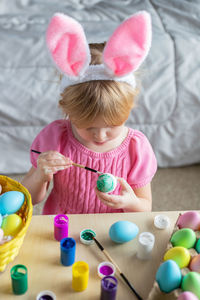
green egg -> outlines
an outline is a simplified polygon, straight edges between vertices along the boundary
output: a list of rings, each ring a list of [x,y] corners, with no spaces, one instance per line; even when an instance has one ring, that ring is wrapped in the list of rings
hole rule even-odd
[[[114,191],[116,187],[117,183],[117,179],[113,175],[108,173],[105,173],[103,174],[98,177],[97,184],[97,189],[102,192],[107,193]]]
[[[177,231],[173,234],[171,238],[171,242],[174,247],[177,246],[181,246],[186,248],[189,249],[194,247],[196,240],[196,235],[194,231],[192,229],[188,228],[184,228]]]
[[[183,277],[181,286],[182,290],[187,291],[189,291],[193,293],[200,299],[200,274],[196,272],[190,272]]]

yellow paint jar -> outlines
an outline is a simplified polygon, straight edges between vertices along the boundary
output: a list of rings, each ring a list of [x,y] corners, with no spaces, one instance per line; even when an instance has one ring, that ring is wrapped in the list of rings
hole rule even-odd
[[[86,262],[82,261],[78,261],[74,263],[72,267],[72,288],[76,291],[81,292],[79,291],[83,291],[87,288],[89,275],[89,266]]]

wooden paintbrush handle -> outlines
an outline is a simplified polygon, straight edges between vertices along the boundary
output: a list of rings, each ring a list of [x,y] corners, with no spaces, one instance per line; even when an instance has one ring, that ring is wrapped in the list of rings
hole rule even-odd
[[[113,263],[113,266],[114,264],[116,268],[119,272],[120,274],[121,272],[121,271],[117,264],[116,263],[111,257],[106,250],[102,250],[102,251],[108,259],[109,261]]]

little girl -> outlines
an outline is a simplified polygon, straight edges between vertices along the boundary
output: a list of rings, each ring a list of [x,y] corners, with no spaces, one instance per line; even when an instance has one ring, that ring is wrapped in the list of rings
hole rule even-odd
[[[56,120],[44,128],[33,141],[31,148],[42,153],[40,154],[31,152],[31,162],[33,166],[23,180],[22,184],[28,188],[32,196],[33,205],[44,200],[49,184],[53,179],[53,188],[43,208],[43,214],[55,214],[104,213],[121,212],[150,211],[152,207],[151,182],[157,168],[156,158],[149,142],[142,132],[125,127],[125,123],[134,104],[137,91],[134,72],[143,61],[148,53],[151,42],[151,21],[148,13],[143,11],[132,16],[121,24],[115,31],[106,44],[92,44],[88,46],[83,29],[80,24],[70,17],[58,13],[53,16],[49,25],[46,38],[49,51],[53,60],[63,75],[61,83],[61,98],[59,104],[67,118],[62,120]],[[118,181],[117,189],[111,194],[102,193],[96,189],[97,174],[71,165],[73,161],[104,173],[110,173],[117,177]]]

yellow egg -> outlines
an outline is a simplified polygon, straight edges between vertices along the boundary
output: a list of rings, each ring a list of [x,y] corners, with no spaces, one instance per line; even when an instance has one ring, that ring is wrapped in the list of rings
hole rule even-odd
[[[164,261],[169,260],[174,260],[178,265],[181,268],[187,267],[190,261],[190,254],[188,250],[186,248],[179,246],[171,248],[165,253],[164,257]]]
[[[23,225],[22,218],[16,214],[12,214],[5,217],[4,218],[2,224],[2,228],[4,232],[4,235],[7,236],[9,235],[14,236],[19,232]]]

